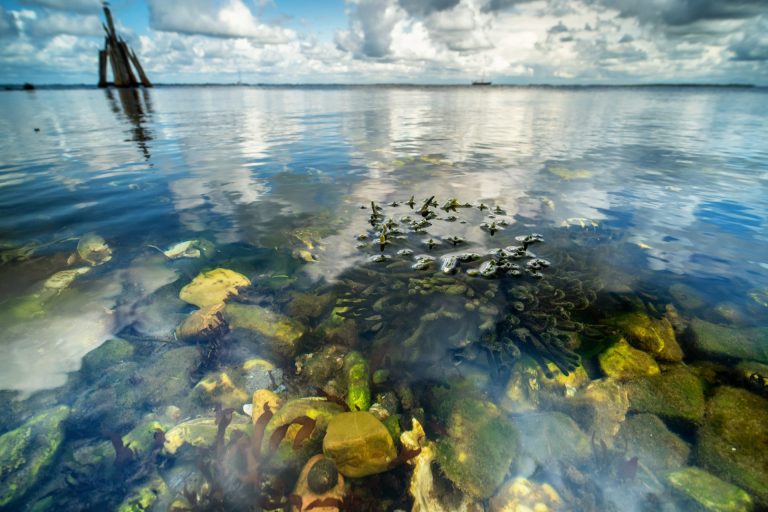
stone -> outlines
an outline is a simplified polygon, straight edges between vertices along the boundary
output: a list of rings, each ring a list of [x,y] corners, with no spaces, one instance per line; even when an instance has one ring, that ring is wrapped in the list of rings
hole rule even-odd
[[[153,414],[149,414],[143,418],[141,422],[128,433],[122,437],[123,444],[129,447],[139,454],[144,455],[155,449],[155,432],[160,431],[165,432],[171,428],[170,424],[160,420]]]
[[[659,360],[673,362],[680,362],[683,358],[683,352],[676,338],[673,326],[667,318],[655,319],[644,313],[638,312],[632,312],[619,315],[612,319],[612,323],[621,330],[630,344],[634,347],[652,354]]]
[[[112,339],[107,341],[84,356],[82,360],[81,370],[87,377],[92,378],[98,377],[102,371],[111,366],[120,362],[130,359],[134,353],[134,346],[130,342],[120,339]]]
[[[275,430],[287,424],[291,424],[288,428],[284,437],[271,459],[271,464],[276,467],[290,467],[299,470],[311,456],[316,455],[321,448],[329,423],[335,416],[343,412],[343,407],[320,397],[306,397],[297,399],[289,400],[276,411],[266,426],[262,442],[261,452],[265,457],[271,452],[270,439]],[[294,420],[303,416],[308,417],[316,422],[314,428],[309,437],[302,441],[301,446],[297,449],[293,447],[294,440],[302,426],[290,423]]]
[[[562,374],[553,363],[548,363],[548,368],[554,377],[548,377],[537,362],[529,357],[522,357],[514,365],[511,370],[504,397],[500,405],[506,411],[514,414],[535,411],[554,398],[572,397],[589,382],[589,377],[581,365],[567,375]]]
[[[157,500],[160,494],[167,492],[167,487],[163,479],[157,474],[150,482],[133,489],[117,508],[117,512],[144,512],[150,510]]]
[[[705,401],[703,381],[685,367],[679,367],[655,376],[640,378],[626,383],[625,388],[629,397],[630,409],[635,412],[644,412],[657,415],[669,421],[699,424],[704,414]]]
[[[551,512],[561,510],[563,504],[561,498],[553,487],[546,483],[540,484],[535,483],[525,478],[517,477],[505,484],[501,489],[490,501],[490,512]]]
[[[655,473],[662,473],[682,468],[687,462],[691,451],[689,445],[678,436],[670,431],[661,419],[654,415],[648,414],[638,414],[627,418],[622,425],[618,435],[619,442],[614,442],[614,446],[626,446],[625,458],[636,456],[641,463]]]
[[[343,368],[347,389],[346,401],[351,411],[367,411],[371,405],[370,377],[367,362],[360,352],[352,351],[345,356]]]
[[[389,470],[389,465],[397,456],[393,440],[387,428],[370,413],[363,411],[340,413],[329,421],[328,428],[323,443],[323,454],[335,462],[340,473],[348,477],[357,478],[383,472]]]
[[[188,284],[181,289],[179,297],[183,301],[197,306],[201,308],[222,303],[231,295],[238,295],[238,288],[248,286],[251,284],[250,280],[243,275],[232,270],[221,268],[217,268],[207,272],[203,272],[199,274]]]
[[[223,310],[224,318],[231,329],[240,329],[256,333],[264,337],[264,346],[275,354],[287,358],[292,358],[297,352],[299,339],[304,335],[304,328],[301,324],[294,320],[257,305],[248,304],[228,303]]]
[[[722,480],[698,467],[690,467],[668,474],[666,480],[670,487],[694,502],[704,510],[712,512],[749,512],[753,510],[754,504],[750,496],[743,490]]]
[[[692,343],[696,350],[711,356],[744,359],[751,360],[763,363],[768,363],[768,328],[764,327],[754,328],[736,328],[723,326],[695,318],[690,322],[690,328],[692,335]]]
[[[581,427],[587,433],[594,434],[597,439],[608,441],[616,435],[629,409],[629,400],[627,392],[621,382],[608,378],[592,381],[588,386],[578,392],[575,397],[569,400],[562,401],[558,404],[558,409],[568,413]]]
[[[298,356],[295,363],[296,367],[296,372],[303,382],[314,388],[323,389],[327,382],[340,374],[344,364],[344,356],[347,350],[342,347],[335,345],[326,345],[319,351]]]
[[[222,371],[212,373],[207,375],[197,383],[193,389],[193,396],[200,402],[205,405],[220,404],[224,409],[231,408],[238,410],[248,401],[249,395],[246,391],[235,383],[227,372]]]
[[[251,393],[259,389],[272,389],[280,386],[283,380],[283,373],[281,369],[276,367],[272,362],[262,358],[253,358],[245,361],[239,369],[240,379],[246,392]]]
[[[345,494],[344,478],[336,472],[334,480],[336,483],[328,488],[329,483],[321,487],[317,486],[317,475],[319,467],[327,465],[328,461],[323,455],[315,455],[307,461],[300,474],[292,493],[301,499],[301,506],[291,505],[291,511],[296,512],[300,512],[308,509],[312,504],[321,500],[332,499],[343,501]],[[315,506],[310,509],[320,512],[338,512],[339,508],[335,506]],[[323,473],[333,473],[333,471],[326,471]],[[323,484],[327,479],[323,479]]]
[[[703,307],[706,303],[705,297],[693,288],[687,285],[679,283],[676,283],[669,287],[669,291],[676,303],[686,311],[690,312],[691,311]]]
[[[64,438],[64,423],[70,412],[69,407],[62,405],[42,412],[27,421],[19,427],[0,436],[0,508],[6,507],[25,495],[38,481],[42,474],[54,461]]]
[[[214,444],[218,428],[214,417],[202,417],[185,421],[173,427],[166,432],[164,446],[165,451],[170,454],[175,454],[182,445],[187,444],[198,447],[208,447]],[[228,442],[233,432],[247,433],[249,425],[251,421],[249,417],[238,414],[233,414],[232,420],[225,432],[225,442]]]
[[[590,445],[590,439],[579,427],[574,420],[565,414],[558,412],[538,412],[519,416],[515,420],[515,425],[519,434],[522,450],[529,455],[540,465],[546,467],[551,467],[560,461],[572,463],[585,460],[591,456]]]
[[[266,389],[261,389],[253,392],[251,403],[251,411],[252,421],[255,425],[261,415],[264,414],[264,406],[267,405],[269,409],[273,413],[281,408],[282,402],[279,396],[270,390]]]
[[[202,307],[202,308],[193,312],[185,318],[181,325],[177,327],[175,333],[178,339],[189,341],[193,341],[213,335],[224,326],[224,322],[221,312],[224,306],[223,303],[219,303]]]
[[[641,376],[648,376],[660,374],[660,369],[654,358],[646,352],[634,348],[627,342],[623,338],[598,355],[598,361],[601,369],[606,376],[620,380],[629,380]]]
[[[200,365],[201,361],[200,351],[195,346],[184,346],[163,352],[153,360],[147,367],[143,369],[139,376],[141,380],[140,386],[146,400],[153,405],[169,403],[180,397],[188,395],[191,385],[190,378]]]
[[[512,422],[491,402],[469,397],[460,397],[464,394],[455,391],[457,396],[438,397],[438,414],[446,426],[447,435],[438,440],[437,447],[437,459],[444,474],[459,489],[474,498],[485,499],[493,495],[498,487],[504,480],[508,470],[518,453],[518,433]]]
[[[722,386],[716,389],[706,406],[706,413],[703,424],[697,432],[696,452],[698,464],[720,477],[737,485],[752,494],[760,506],[768,508],[768,400],[743,389]]]

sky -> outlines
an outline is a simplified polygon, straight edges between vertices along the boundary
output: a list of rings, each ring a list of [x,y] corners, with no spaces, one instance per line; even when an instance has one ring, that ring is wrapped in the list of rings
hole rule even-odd
[[[749,83],[768,86],[768,0],[182,0],[112,0],[111,6],[119,32],[136,52],[151,80],[157,83],[367,83],[465,84],[478,79],[489,79],[495,83],[528,84]],[[0,83],[96,84],[98,50],[104,46],[100,0],[0,0]]]

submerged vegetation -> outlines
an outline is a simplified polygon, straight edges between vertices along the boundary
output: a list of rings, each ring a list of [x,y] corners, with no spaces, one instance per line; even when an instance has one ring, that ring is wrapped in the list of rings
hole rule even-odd
[[[712,510],[749,510],[768,504],[764,482],[767,448],[752,441],[765,438],[765,383],[768,373],[760,351],[761,327],[741,329],[683,317],[671,303],[654,296],[603,291],[599,268],[602,230],[590,224],[530,232],[499,205],[413,197],[362,206],[367,229],[353,237],[361,256],[329,282],[301,282],[293,271],[323,259],[318,243],[303,230],[293,236],[305,248],[269,252],[270,272],[251,264],[252,254],[215,259],[218,248],[200,239],[147,249],[162,267],[192,262],[185,278],[164,283],[142,300],[175,311],[173,326],[163,337],[146,336],[133,324],[123,325],[122,338],[108,341],[87,355],[67,386],[76,392],[71,404],[26,417],[0,436],[0,507],[29,506],[31,510],[99,508],[132,511],[318,510],[322,511],[411,509],[415,511],[618,510],[631,501],[644,509],[684,510],[691,502]],[[109,264],[118,253],[99,235],[82,237],[68,265],[87,265],[53,273],[44,289],[68,290]],[[686,354],[723,354],[716,333],[747,340],[744,360],[732,368],[692,358]]]

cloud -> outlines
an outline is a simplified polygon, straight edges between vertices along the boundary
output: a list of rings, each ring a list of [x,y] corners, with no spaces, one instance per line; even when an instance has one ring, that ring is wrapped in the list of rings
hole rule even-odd
[[[407,13],[414,15],[427,15],[436,12],[448,10],[452,9],[460,4],[460,0],[399,0],[399,4]]]
[[[261,44],[280,44],[295,40],[295,33],[291,30],[261,23],[241,0],[226,0],[219,2],[212,0],[187,0],[183,2],[168,2],[164,0],[148,0],[150,15],[150,26],[155,30],[193,35],[200,35],[223,38],[248,38]]]
[[[559,21],[557,25],[551,27],[548,31],[549,34],[556,34],[561,33],[568,32],[568,28],[561,22],[563,21]]]
[[[7,37],[11,37],[17,35],[18,31],[14,17],[9,13],[5,11],[2,5],[0,5],[0,38]]]
[[[67,11],[72,11],[84,13],[96,13],[101,11],[101,0],[20,0],[20,3],[30,5],[43,7]]]
[[[635,0],[587,0],[596,4],[617,10],[622,17],[630,17],[635,18],[642,23],[647,23],[683,29],[688,26],[701,22],[741,19],[751,18],[765,12],[768,7],[768,3],[764,0],[649,0],[641,3]]]
[[[737,61],[768,61],[768,16],[758,18],[758,19],[744,27],[744,32],[728,48],[733,54],[732,60]]]
[[[103,36],[104,32],[98,16],[94,15],[71,15],[61,12],[50,12],[36,17],[30,20],[25,23],[25,33],[35,37],[46,37],[61,34],[92,36]]]

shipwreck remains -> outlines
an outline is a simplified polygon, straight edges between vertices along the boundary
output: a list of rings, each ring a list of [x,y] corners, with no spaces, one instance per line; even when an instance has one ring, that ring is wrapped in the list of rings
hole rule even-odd
[[[110,85],[117,87],[136,87],[140,85],[151,88],[152,84],[145,73],[135,53],[122,38],[117,35],[111,13],[107,2],[103,2],[103,8],[106,20],[106,25],[102,24],[106,33],[104,49],[99,51],[99,78],[98,87],[104,88]],[[113,82],[107,82],[107,61],[109,61],[112,72]],[[135,79],[138,73],[139,80]],[[132,70],[132,65],[136,72]]]

